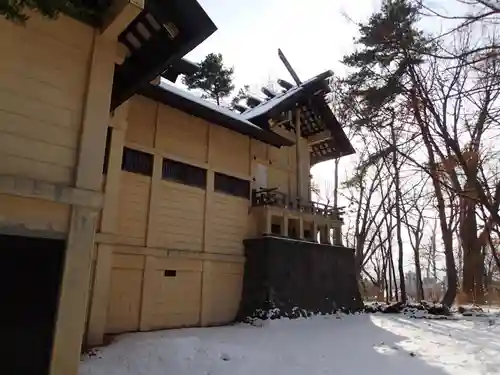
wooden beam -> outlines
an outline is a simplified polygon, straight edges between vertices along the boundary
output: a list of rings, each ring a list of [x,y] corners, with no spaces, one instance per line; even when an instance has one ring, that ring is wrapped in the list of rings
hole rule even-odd
[[[281,49],[278,49],[278,54],[280,58],[284,64],[286,68],[291,75],[298,87],[302,83],[294,69],[291,66],[291,65],[285,56]]]
[[[104,17],[104,21],[100,31],[103,36],[111,40],[116,40],[120,34],[141,12],[144,8],[145,2],[144,0],[115,0]]]
[[[330,130],[325,130],[321,132],[308,137],[308,145],[311,146],[315,145],[330,139],[332,138],[332,135]]]
[[[91,208],[97,211],[102,207],[103,197],[101,192],[76,188],[50,183],[20,176],[13,176],[0,174],[0,194],[10,195],[28,198],[33,198],[66,204],[78,205],[84,207]]]
[[[116,56],[115,61],[116,64],[120,65],[123,63],[130,53],[128,49],[125,45],[121,43],[117,43],[117,52]]]

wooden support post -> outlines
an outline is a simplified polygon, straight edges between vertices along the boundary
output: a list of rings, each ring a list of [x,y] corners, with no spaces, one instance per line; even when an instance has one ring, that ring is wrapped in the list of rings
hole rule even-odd
[[[318,241],[318,224],[316,220],[314,220],[313,223],[313,241],[317,243]]]
[[[299,229],[298,227],[299,233],[299,237],[300,239],[304,239],[304,222],[302,216],[300,216],[299,219]]]
[[[159,208],[157,202],[159,202],[161,196],[162,184],[162,178],[163,158],[161,155],[155,154],[154,157],[152,178],[151,179],[151,187],[149,200],[148,221],[146,237],[146,247],[160,247],[161,244],[157,243],[157,239],[153,234],[159,232],[158,223],[156,219],[158,216],[158,212]]]
[[[125,102],[116,110],[111,122],[112,129],[107,173],[105,177],[105,189],[104,193],[105,197],[103,207],[100,232],[105,233],[109,233],[116,234],[116,228],[118,219],[120,194],[121,176],[121,168],[123,149],[125,138],[126,129],[128,124],[127,120],[129,104]]]
[[[81,346],[84,334],[87,311],[87,299],[90,280],[90,271],[95,232],[98,212],[85,207],[73,206],[72,211],[70,233],[68,238],[61,287],[52,354],[52,358],[50,370],[50,375],[77,375],[79,367]]]
[[[82,340],[84,335],[87,312],[88,293],[90,282],[92,254],[94,250],[94,241],[98,215],[98,211],[89,208],[73,205],[72,209],[70,230],[67,241],[58,308],[57,317],[55,325],[50,375],[74,375],[78,373]],[[106,40],[96,31],[87,85],[79,146],[75,184],[76,188],[100,192],[102,183],[102,169],[104,157],[107,127],[110,120],[110,102],[117,45],[116,41]]]
[[[123,148],[125,140],[125,134],[128,123],[127,120],[129,104],[125,101],[114,113],[114,115],[110,122],[112,129],[107,172],[105,179],[104,203],[101,215],[101,220],[100,233],[116,234],[119,211],[121,175],[121,167]],[[92,346],[102,344],[105,330],[107,315],[109,290],[111,278],[112,246],[100,244],[97,249],[96,267],[90,303],[90,309],[89,318],[87,326],[87,344]]]
[[[151,321],[151,317],[154,301],[155,272],[156,266],[156,258],[152,256],[146,256],[145,265],[143,273],[143,283],[142,288],[140,310],[139,327],[140,331],[147,331],[151,329],[149,324]]]
[[[302,198],[302,182],[303,180],[301,164],[302,164],[302,151],[300,145],[301,134],[300,121],[300,113],[301,115],[300,107],[296,107],[296,112],[295,126],[296,134],[296,145],[295,143],[296,151],[296,180],[297,188],[296,186],[297,197]]]
[[[284,215],[283,216],[283,221],[282,236],[288,237],[289,235],[289,216],[288,212],[285,211]]]
[[[271,234],[272,232],[272,214],[270,209],[266,209],[265,212],[265,224],[266,222],[265,229],[265,234]]]
[[[92,346],[103,344],[103,338],[106,324],[111,273],[112,261],[112,246],[105,244],[100,244],[97,248],[96,266],[94,274],[94,284],[92,292],[92,298],[90,304],[90,311],[87,329],[87,345]]]
[[[205,198],[204,217],[203,252],[210,252],[210,250],[213,246],[211,242],[212,236],[212,224],[210,220],[210,216],[214,211],[214,201],[215,197],[214,186],[215,175],[214,171],[207,171],[207,186],[205,192]]]

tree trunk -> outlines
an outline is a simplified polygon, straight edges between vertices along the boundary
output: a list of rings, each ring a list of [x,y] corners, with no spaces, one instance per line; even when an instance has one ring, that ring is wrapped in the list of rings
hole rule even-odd
[[[417,298],[418,302],[419,302],[425,299],[423,287],[422,274],[418,249],[415,249],[414,253],[414,257],[417,286]]]
[[[391,248],[390,255],[390,259],[389,257],[390,262],[392,278],[394,284],[393,287],[394,295],[394,299],[395,301],[399,301],[399,289],[397,283],[397,279],[395,269],[394,261],[392,253],[392,246],[389,245],[390,250]]]
[[[388,287],[387,302],[391,302],[393,298],[393,289],[394,285],[393,274],[393,268],[391,258],[392,260],[392,252],[391,254],[390,249],[389,247],[386,251],[387,262],[388,282]]]
[[[403,259],[404,255],[403,250],[403,245],[401,227],[402,222],[401,207],[402,201],[401,197],[400,182],[400,171],[399,171],[397,155],[395,147],[396,147],[396,136],[394,126],[392,122],[391,129],[392,140],[394,148],[392,162],[392,166],[394,170],[395,201],[396,201],[395,207],[396,215],[396,233],[398,248],[398,267],[400,283],[401,301],[406,304],[407,298],[406,291]]]
[[[422,134],[422,138],[428,154],[431,178],[436,198],[440,224],[445,252],[445,259],[447,278],[447,289],[443,297],[442,302],[446,306],[450,307],[453,303],[455,299],[457,291],[457,275],[453,250],[453,238],[451,230],[448,227],[445,204],[442,188],[440,183],[434,151],[428,126],[423,120],[419,110],[418,99],[414,90],[412,90],[411,95],[412,106],[418,124]],[[412,74],[412,81],[417,84],[417,81]]]
[[[467,302],[480,304],[484,304],[484,290],[483,286],[484,268],[484,260],[479,242],[477,236],[476,204],[473,200],[467,197],[461,198],[462,203],[460,207],[462,211],[461,214],[460,233],[461,241],[463,245],[463,276],[462,291],[467,298]],[[468,180],[465,186],[465,192],[471,191],[473,187],[472,180],[475,176],[468,176]]]

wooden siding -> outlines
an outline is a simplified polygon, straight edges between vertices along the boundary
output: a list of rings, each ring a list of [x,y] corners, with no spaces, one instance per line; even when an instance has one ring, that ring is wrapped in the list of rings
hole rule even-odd
[[[243,280],[244,258],[243,240],[252,233],[253,220],[249,213],[251,200],[214,191],[214,176],[216,172],[252,182],[256,162],[268,167],[268,187],[278,186],[287,194],[295,180],[293,168],[295,148],[277,149],[239,134],[195,118],[179,111],[143,98],[133,97],[131,101],[124,138],[128,146],[154,155],[153,177],[148,177],[120,171],[118,221],[116,237],[107,232],[106,243],[112,248],[114,263],[112,268],[106,333],[229,323],[235,318],[239,304]],[[202,168],[207,170],[207,185],[204,189],[162,179],[163,158],[175,160]]]
[[[172,259],[157,259],[153,277],[152,293],[155,297],[150,304],[150,321],[149,325],[150,329],[155,329],[197,325],[200,321],[200,315],[201,303],[200,299],[201,291],[202,262],[198,260]],[[165,276],[165,270],[176,272],[175,276]]]
[[[242,263],[235,263],[206,261],[204,265],[203,286],[203,319],[205,325],[214,325],[223,324],[232,321],[235,317],[238,311],[242,290],[244,266]]]
[[[0,173],[23,176],[58,183],[71,184],[74,174],[77,146],[82,118],[83,102],[93,37],[93,29],[62,15],[58,22],[44,20],[34,13],[24,28],[0,18],[0,48],[8,53],[0,59],[0,159]],[[66,30],[62,34],[61,27]]]
[[[268,145],[260,141],[252,139],[251,142],[251,155],[253,160],[259,159],[268,161]]]
[[[157,131],[156,146],[159,151],[197,162],[207,162],[208,148],[208,123],[172,108],[163,105],[159,105]]]
[[[139,96],[134,98],[129,105],[128,124],[126,132],[126,141],[144,146],[153,147],[154,143],[156,127],[156,118],[158,106],[155,102]]]
[[[214,168],[224,170],[237,175],[244,175],[248,176],[250,173],[250,138],[218,126],[213,126],[211,134],[210,153],[211,156],[210,163]]]
[[[201,189],[171,182],[161,181],[161,186],[160,197],[154,204],[157,206],[155,211],[157,216],[152,219],[152,230],[153,242],[159,247],[179,250],[202,251],[203,245],[204,211],[205,191]]]
[[[239,261],[209,260],[190,258],[186,252],[181,252],[182,256],[176,255],[151,256],[141,253],[140,248],[113,246],[113,251],[107,314],[105,333],[117,333],[141,330],[145,331],[159,329],[203,325],[212,325],[230,323],[235,317],[238,309],[241,293],[244,265],[242,256]],[[126,249],[127,254],[121,253]]]
[[[250,202],[248,199],[240,198],[218,193],[214,193],[212,197],[213,201],[212,211],[209,213],[210,229],[209,234],[210,238],[209,242],[210,246],[205,250],[208,252],[228,254],[243,254],[243,239],[247,236],[249,227],[249,217],[248,213]]]
[[[270,166],[268,169],[268,188],[276,188],[280,191],[287,194],[290,193],[289,187],[290,183],[290,174],[288,170],[279,168],[278,167]]]
[[[152,178],[127,172],[122,172],[121,179],[120,201],[118,219],[118,234],[127,237],[145,239],[148,222],[149,202],[151,179]]]
[[[139,325],[144,263],[144,257],[139,255],[131,255],[115,254],[113,257],[113,263],[111,272],[111,276],[106,331],[108,333],[118,333],[139,330]]]

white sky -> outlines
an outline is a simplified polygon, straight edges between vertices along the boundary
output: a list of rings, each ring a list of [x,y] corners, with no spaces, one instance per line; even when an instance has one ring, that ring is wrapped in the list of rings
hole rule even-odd
[[[293,81],[278,56],[277,51],[280,47],[302,81],[329,69],[339,75],[343,75],[344,69],[340,61],[345,54],[353,50],[357,27],[353,21],[358,22],[367,18],[379,6],[380,0],[255,0],[250,2],[238,0],[199,0],[199,2],[219,29],[186,57],[191,60],[200,61],[209,53],[222,53],[226,66],[234,66],[236,91],[245,84],[260,86],[278,78]],[[332,179],[333,162],[326,162],[314,167],[312,173],[321,180]],[[345,169],[352,158],[348,157],[341,160],[341,169]]]
[[[356,26],[347,20],[342,13],[346,13],[355,20],[360,20],[371,14],[378,0],[307,0],[253,0],[249,2],[238,0],[198,0],[219,29],[191,53],[187,57],[198,62],[210,52],[222,53],[226,64],[235,68],[235,83],[237,88],[247,84],[264,84],[270,79],[282,78],[292,80],[277,55],[277,49],[281,48],[303,81],[328,69],[335,71],[343,68],[339,61],[343,55],[352,49],[352,42],[356,32]]]

